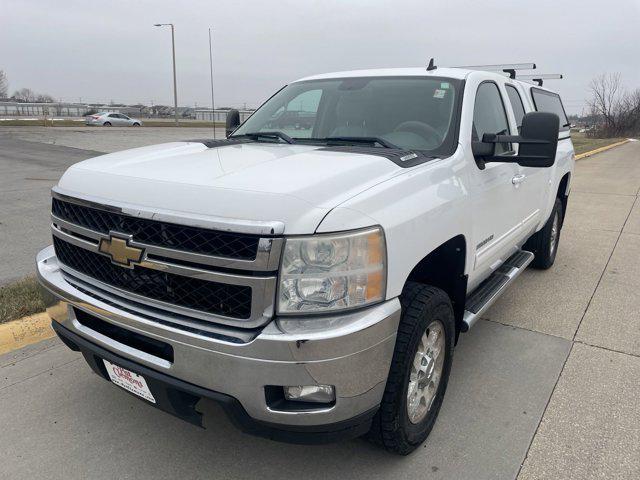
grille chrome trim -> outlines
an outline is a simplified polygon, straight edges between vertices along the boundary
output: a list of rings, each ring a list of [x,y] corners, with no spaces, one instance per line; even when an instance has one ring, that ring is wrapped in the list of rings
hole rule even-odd
[[[109,285],[75,270],[60,262],[60,268],[69,274],[99,289],[120,297],[131,298],[137,303],[144,304],[170,312],[214,323],[246,328],[251,328],[263,325],[274,315],[274,307],[277,276],[246,276],[212,271],[172,264],[156,260],[147,259],[146,250],[138,267],[148,268],[178,275],[225,284],[247,286],[252,287],[251,308],[251,316],[247,319],[239,319],[216,314],[211,314],[146,297]],[[105,254],[99,251],[98,242],[94,243],[75,236],[64,231],[52,224],[51,229],[54,236],[70,244],[108,258]]]
[[[242,270],[263,271],[274,271],[278,269],[280,256],[284,242],[284,238],[260,238],[258,245],[258,251],[255,260],[248,260],[232,259],[182,251],[153,245],[133,240],[129,242],[131,246],[144,249],[148,254],[216,267]],[[109,236],[69,222],[51,214],[52,223],[68,231],[98,241]]]
[[[282,237],[276,238],[259,238],[255,260],[236,259],[204,254],[185,251],[154,245],[133,240],[130,245],[139,248],[143,248],[148,254],[194,263],[203,264],[208,266],[242,270],[263,271],[274,271],[278,269],[279,263],[284,241]],[[109,238],[105,234],[65,220],[51,213],[52,222],[71,232],[99,241],[103,238]],[[116,208],[99,204],[95,204],[88,201],[80,200],[56,193],[55,189],[51,191],[53,197],[63,201],[80,205],[91,208],[104,210],[133,217],[144,218],[148,220],[160,221],[160,217],[148,218],[144,215],[132,215]],[[199,224],[186,225],[203,229]],[[228,228],[220,231],[229,232]],[[131,232],[120,232],[127,235]]]
[[[107,205],[103,203],[101,199],[87,195],[80,195],[74,192],[69,192],[55,185],[52,189],[52,196],[61,200],[85,206],[145,219],[171,223],[226,232],[271,236],[284,234],[284,223],[280,221],[268,221],[238,220],[220,217],[216,217],[193,214],[187,214],[159,209],[146,209],[136,206],[120,202],[111,202]]]
[[[75,277],[69,273],[61,270],[64,280],[84,294],[106,304],[152,321],[162,323],[164,327],[172,328],[182,332],[187,331],[199,335],[211,335],[230,343],[247,343],[255,338],[255,330],[249,329],[237,329],[229,330],[230,326],[217,325],[191,318],[178,315],[159,309],[150,311],[146,305],[135,302],[117,295],[113,295]],[[81,306],[96,316],[102,316],[96,311],[95,306],[86,304]]]

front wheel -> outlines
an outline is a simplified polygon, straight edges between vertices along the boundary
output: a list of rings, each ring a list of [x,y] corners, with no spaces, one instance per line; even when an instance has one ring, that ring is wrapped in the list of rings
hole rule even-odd
[[[531,262],[531,266],[538,269],[548,269],[554,264],[559,242],[563,217],[563,208],[561,200],[556,198],[552,212],[544,227],[529,238],[522,249],[532,251],[535,256],[533,261]]]
[[[453,356],[455,332],[455,322],[451,301],[445,292],[435,287],[412,282],[408,282],[401,295],[402,315],[398,330],[393,358],[382,402],[371,427],[370,438],[390,452],[407,455],[425,441],[434,425],[445,394]]]

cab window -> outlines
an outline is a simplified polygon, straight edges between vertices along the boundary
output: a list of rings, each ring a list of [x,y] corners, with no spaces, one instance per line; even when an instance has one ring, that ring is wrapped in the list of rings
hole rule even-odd
[[[570,127],[560,98],[557,94],[536,88],[532,88],[531,93],[534,104],[537,111],[544,112],[555,113],[560,118],[560,132],[569,131]]]
[[[506,85],[506,89],[511,106],[513,110],[516,122],[519,134],[522,124],[522,120],[525,114],[525,111],[523,103],[519,93],[515,87],[511,85]]]
[[[482,140],[483,135],[487,133],[505,135],[509,134],[509,127],[505,108],[497,85],[492,82],[484,82],[478,88],[475,100],[473,121],[472,140],[477,141]],[[495,146],[495,155],[511,152],[511,145],[508,143],[500,143]]]

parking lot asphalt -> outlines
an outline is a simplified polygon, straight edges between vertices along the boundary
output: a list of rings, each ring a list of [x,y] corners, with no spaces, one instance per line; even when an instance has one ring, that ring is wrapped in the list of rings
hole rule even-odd
[[[68,166],[80,161],[102,153],[8,138],[0,133],[0,202],[2,214],[0,218],[0,247],[2,260],[0,264],[0,285],[22,277],[33,272],[34,253],[50,244],[50,190]]]
[[[212,130],[203,128],[186,128],[156,127],[134,128],[64,127],[0,127],[0,203],[2,210],[0,221],[0,249],[2,260],[0,264],[0,285],[22,277],[33,272],[34,253],[50,243],[49,216],[50,189],[69,166],[79,161],[109,152],[153,144],[186,139],[211,138]],[[216,135],[221,139],[224,135],[224,131],[218,128]]]
[[[79,354],[70,351],[57,340],[49,340],[0,357],[0,448],[4,458],[0,466],[0,478],[226,478],[277,478],[302,475],[306,478],[372,478],[541,479],[640,478],[640,276],[640,142],[633,142],[578,162],[556,264],[550,271],[528,270],[460,341],[456,351],[451,379],[441,414],[427,443],[407,458],[392,456],[362,440],[322,446],[302,446],[282,444],[245,435],[233,428],[216,405],[204,405],[208,429],[199,429],[156,410],[94,375]],[[27,166],[55,175],[73,149],[54,151],[19,142],[26,135],[0,129],[0,153],[9,145],[34,157]],[[32,193],[33,208],[15,215],[35,215],[30,221],[36,242],[48,241],[47,227],[36,232],[36,221],[48,222],[47,184],[40,194]],[[24,162],[5,167],[16,179],[15,190],[33,173],[23,173]],[[21,196],[4,197],[8,183],[2,183],[3,211],[17,212]],[[3,251],[18,224],[1,222]],[[85,136],[76,141],[65,131],[67,146],[88,146]],[[27,253],[31,263],[35,249]],[[136,137],[137,144],[150,140]],[[92,155],[85,150],[76,157]]]
[[[127,127],[88,127],[84,126],[72,127],[0,127],[0,137],[4,136],[22,140],[108,153],[125,149],[161,143],[192,139],[213,138],[213,130],[208,128],[180,127],[143,127],[139,128]],[[215,134],[218,139],[225,138],[224,128],[217,128]]]

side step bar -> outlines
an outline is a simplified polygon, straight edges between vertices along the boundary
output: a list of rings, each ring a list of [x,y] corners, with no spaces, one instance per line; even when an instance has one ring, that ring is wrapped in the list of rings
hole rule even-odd
[[[520,250],[510,257],[488,278],[481,284],[467,297],[463,319],[462,330],[464,332],[468,331],[480,317],[499,297],[510,284],[525,270],[528,265],[534,258],[534,254],[528,251]]]

